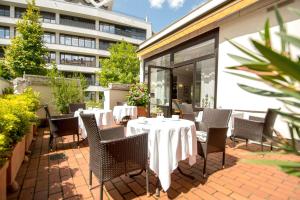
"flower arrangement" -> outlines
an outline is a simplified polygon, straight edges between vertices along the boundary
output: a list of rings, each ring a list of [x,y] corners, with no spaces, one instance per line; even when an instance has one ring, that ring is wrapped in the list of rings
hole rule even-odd
[[[135,84],[130,87],[129,94],[127,97],[127,104],[133,106],[141,106],[146,107],[149,102],[149,91],[147,85],[143,83],[137,83],[139,84]]]

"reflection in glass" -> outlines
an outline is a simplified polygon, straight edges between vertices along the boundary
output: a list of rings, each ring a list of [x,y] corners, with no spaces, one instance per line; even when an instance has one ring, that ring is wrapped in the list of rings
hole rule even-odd
[[[215,58],[210,58],[212,59],[209,59],[197,62],[196,67],[196,71],[195,90],[195,107],[198,108],[214,108],[215,94]]]
[[[174,53],[174,63],[178,63],[190,60],[196,58],[200,57],[214,53],[215,49],[214,47],[215,45],[215,39],[211,39],[211,40],[206,41],[190,47],[180,51]]]

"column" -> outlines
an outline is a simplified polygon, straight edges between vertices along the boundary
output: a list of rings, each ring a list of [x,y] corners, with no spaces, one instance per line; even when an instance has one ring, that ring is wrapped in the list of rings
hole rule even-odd
[[[95,27],[98,32],[99,29],[99,20],[96,20],[95,23]]]
[[[56,40],[55,38],[56,42],[54,43],[59,44],[60,44],[60,37],[59,39],[60,34],[61,33],[57,32],[56,31],[55,36]]]
[[[10,39],[14,38],[15,36],[15,27],[11,26],[10,27]]]
[[[144,60],[143,60],[140,58],[139,57],[140,63],[140,82],[144,82]]]
[[[59,13],[55,13],[55,16],[56,24],[60,24],[60,14]]]
[[[15,6],[11,5],[13,6],[10,6],[10,17],[13,18],[15,17]]]
[[[60,52],[56,51],[56,65],[59,65],[60,63]]]
[[[96,67],[99,68],[100,68],[99,57],[100,56],[96,55]]]

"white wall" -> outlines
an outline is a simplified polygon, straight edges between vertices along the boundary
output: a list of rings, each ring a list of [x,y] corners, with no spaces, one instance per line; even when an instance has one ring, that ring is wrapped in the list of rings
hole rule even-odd
[[[2,94],[2,90],[9,87],[12,87],[12,83],[11,83],[8,81],[1,78],[0,79],[0,96]]]
[[[277,108],[282,107],[282,104],[278,101],[272,98],[258,96],[244,91],[237,86],[237,83],[243,83],[252,86],[263,88],[269,88],[264,85],[230,75],[225,72],[226,67],[238,64],[227,55],[228,53],[242,55],[238,50],[228,43],[227,39],[233,40],[248,47],[248,48],[253,49],[249,42],[249,38],[254,38],[258,40],[259,36],[258,32],[262,30],[266,19],[269,18],[271,23],[273,40],[276,48],[280,49],[280,43],[278,37],[273,33],[278,31],[278,28],[274,11],[267,12],[267,7],[257,9],[250,12],[240,12],[239,14],[225,20],[220,23],[219,48],[218,73],[217,105],[217,107],[246,110],[250,110],[265,111],[269,108]],[[280,8],[280,11],[284,19],[287,24],[288,32],[299,37],[300,17],[288,10],[288,7],[300,8],[300,2],[298,0],[286,7]],[[280,120],[277,120],[275,128],[283,133],[287,137],[289,136],[286,124]],[[293,49],[294,52],[299,55],[300,53],[299,49]]]

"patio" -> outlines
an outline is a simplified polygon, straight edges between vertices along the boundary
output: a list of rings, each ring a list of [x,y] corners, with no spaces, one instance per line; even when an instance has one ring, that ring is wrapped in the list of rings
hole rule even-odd
[[[249,144],[247,150],[243,143],[236,149],[232,148],[232,143],[228,139],[226,150],[226,168],[221,170],[221,153],[210,154],[207,165],[207,170],[209,175],[207,179],[203,179],[202,173],[203,161],[199,157],[196,164],[191,168],[185,161],[180,163],[180,167],[186,172],[194,176],[195,180],[189,179],[183,176],[176,170],[172,175],[172,180],[171,187],[166,193],[161,192],[159,199],[254,199],[300,199],[300,179],[286,174],[273,167],[261,165],[248,164],[241,161],[241,159],[250,158],[267,159],[269,158],[283,160],[300,161],[298,157],[291,155],[282,155],[267,153],[264,156],[252,153],[259,150],[261,145]],[[92,191],[88,187],[88,164],[89,148],[86,140],[81,143],[80,148],[76,148],[71,135],[58,140],[57,149],[50,153],[48,149],[49,133],[46,129],[39,129],[39,133],[35,140],[31,146],[32,153],[28,162],[23,164],[17,176],[17,181],[20,185],[20,189],[17,193],[8,193],[8,199],[99,199],[99,184],[94,176]],[[105,189],[104,199],[154,199],[156,178],[152,175],[150,177],[150,187],[151,197],[146,197],[145,184],[145,174],[130,178],[124,175],[105,183]],[[53,159],[53,154],[65,154],[65,158]]]

